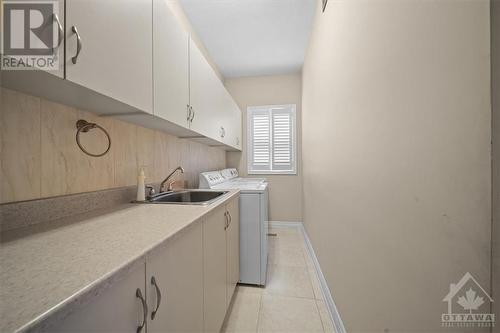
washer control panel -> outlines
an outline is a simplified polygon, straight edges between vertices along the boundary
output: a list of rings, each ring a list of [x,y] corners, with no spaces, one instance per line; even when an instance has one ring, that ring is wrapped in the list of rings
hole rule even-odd
[[[222,175],[220,171],[211,171],[209,172],[204,172],[200,174],[199,184],[199,188],[211,188],[216,185],[226,181],[226,180]]]
[[[227,169],[221,170],[220,172],[224,178],[229,179],[237,178],[238,176],[238,172],[236,168],[229,168]]]

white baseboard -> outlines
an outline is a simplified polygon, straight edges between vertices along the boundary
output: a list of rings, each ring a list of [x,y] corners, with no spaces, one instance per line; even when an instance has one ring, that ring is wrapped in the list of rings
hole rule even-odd
[[[310,240],[302,222],[286,221],[269,221],[269,226],[276,228],[298,228],[302,233],[304,237],[308,251],[313,261],[313,262],[325,300],[326,305],[333,323],[336,333],[347,333],[337,308],[333,300],[331,293],[321,269],[319,262],[316,256]]]
[[[336,333],[347,333],[345,328],[339,312],[335,304],[329,288],[326,282],[326,280],[323,274],[318,260],[316,256],[310,240],[306,231],[303,225],[299,228],[301,229],[310,255],[311,255],[319,281],[325,300],[331,318],[335,329]]]

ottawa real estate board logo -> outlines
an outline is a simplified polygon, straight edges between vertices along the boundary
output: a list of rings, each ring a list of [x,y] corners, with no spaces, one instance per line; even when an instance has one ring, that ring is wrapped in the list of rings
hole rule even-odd
[[[58,18],[59,6],[58,1],[34,0],[30,1],[8,0],[2,0],[1,5],[1,24],[2,28],[1,37],[1,70],[30,70],[34,69],[51,70],[57,70],[59,67],[59,62],[58,55],[64,33],[61,23]]]
[[[447,313],[443,313],[441,319],[443,327],[495,327],[495,315],[490,311],[493,300],[490,296],[480,285],[471,274],[467,272],[457,284],[450,284],[450,290],[443,300],[443,302],[447,302],[448,308]]]

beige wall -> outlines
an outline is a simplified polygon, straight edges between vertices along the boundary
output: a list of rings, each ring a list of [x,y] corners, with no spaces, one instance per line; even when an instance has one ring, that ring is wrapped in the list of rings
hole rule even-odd
[[[346,1],[330,1],[324,15],[318,9],[303,71],[303,176],[305,225],[332,293],[348,332],[456,332],[462,329],[441,328],[440,315],[448,309],[442,299],[449,292],[449,283],[456,283],[468,270],[487,290],[490,284],[490,231],[491,205],[490,140],[491,136],[490,83],[489,0],[451,1],[350,0]]]
[[[242,110],[243,128],[243,153],[231,152],[227,153],[228,167],[236,167],[243,176],[247,176],[247,169],[246,110],[248,106],[287,104],[297,104],[297,134],[298,149],[297,153],[298,169],[298,175],[265,175],[269,182],[269,207],[270,221],[302,221],[301,196],[302,189],[301,180],[301,120],[301,75],[268,76],[227,79],[225,83],[229,92]]]
[[[225,151],[124,122],[109,118],[98,117],[92,114],[40,98],[1,88],[0,131],[1,144],[0,202],[8,202],[99,190],[136,184],[138,169],[141,165],[145,170],[148,183],[159,182],[176,166],[181,165],[186,169],[185,179],[190,187],[198,187],[198,172],[225,168]],[[75,142],[76,122],[80,118],[97,123],[109,131],[113,143],[108,154],[99,158],[89,157],[79,150]],[[83,145],[93,152],[103,151],[106,143],[105,137],[96,130],[81,135]]]
[[[493,332],[500,332],[500,232],[500,0],[493,0],[491,9],[492,30],[492,87],[492,93],[493,121],[492,125],[493,141],[492,176],[493,194],[492,199],[493,204],[492,247],[492,278],[493,298],[497,302],[493,304],[497,321],[497,325]]]

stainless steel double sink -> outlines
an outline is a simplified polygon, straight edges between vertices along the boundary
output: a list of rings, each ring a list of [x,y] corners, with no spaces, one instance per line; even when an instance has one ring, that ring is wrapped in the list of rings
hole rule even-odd
[[[217,191],[195,190],[182,190],[180,191],[166,192],[155,195],[142,203],[157,204],[170,204],[193,205],[208,205],[217,200],[229,191]]]

